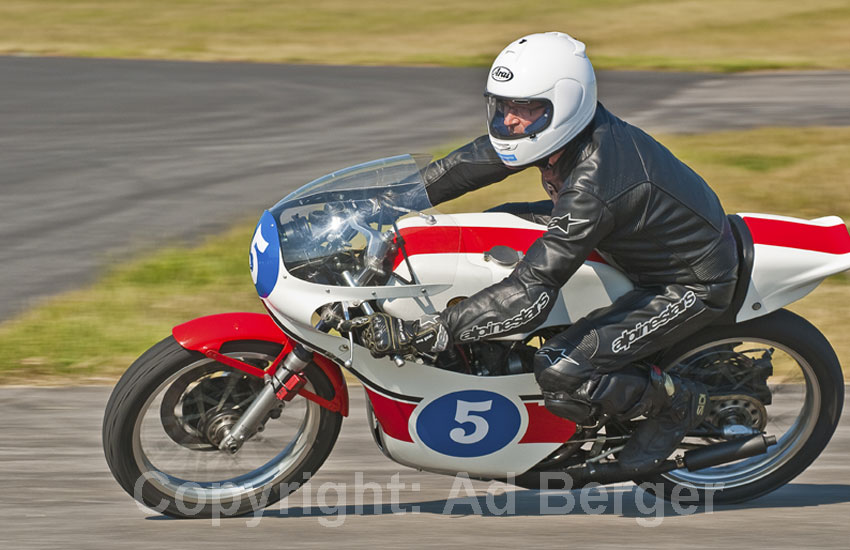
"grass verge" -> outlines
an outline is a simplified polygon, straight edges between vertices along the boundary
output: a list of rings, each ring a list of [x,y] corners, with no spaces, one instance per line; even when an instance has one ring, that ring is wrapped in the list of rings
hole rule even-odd
[[[118,0],[105,2],[86,0],[4,0],[0,5],[0,52],[21,54],[207,60],[241,60],[300,63],[487,66],[506,43],[527,33],[561,29],[587,42],[591,58],[598,68],[734,71],[781,69],[849,69],[850,65],[847,30],[850,26],[850,5],[844,0],[713,0],[540,0],[536,1],[494,0],[487,2],[444,0],[421,2],[390,0],[316,0],[307,7],[299,3],[268,0]]]
[[[169,334],[172,326],[198,316],[229,311],[262,311],[248,272],[247,251],[255,223],[250,219],[198,246],[166,249],[112,269],[104,278],[90,287],[51,298],[21,316],[0,325],[0,382],[5,383],[88,383],[112,381],[145,349]],[[728,212],[759,212],[813,218],[833,213],[850,220],[850,195],[845,191],[850,175],[850,128],[771,129],[664,137],[660,140],[707,179],[716,189]],[[790,308],[808,318],[828,336],[843,363],[850,366],[850,341],[844,337],[850,324],[850,314],[844,305],[850,298],[850,278],[845,274],[830,278],[811,295]],[[445,212],[479,211],[503,202],[545,199],[535,171],[528,170],[501,183],[467,195],[440,207]]]

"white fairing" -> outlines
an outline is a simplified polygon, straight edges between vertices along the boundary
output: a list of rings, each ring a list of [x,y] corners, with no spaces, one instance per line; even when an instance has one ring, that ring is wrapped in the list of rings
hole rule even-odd
[[[390,358],[373,358],[366,348],[356,344],[350,349],[348,340],[332,333],[324,333],[293,321],[276,309],[271,309],[271,300],[264,299],[276,319],[288,334],[307,344],[312,349],[340,364],[351,361],[350,369],[371,393],[371,401],[383,397],[389,405],[389,411],[375,412],[381,427],[384,450],[394,461],[419,469],[442,473],[468,472],[473,477],[502,477],[525,472],[561,446],[574,430],[568,421],[560,419],[562,438],[532,437],[530,442],[520,442],[541,430],[539,420],[536,427],[531,425],[530,414],[547,415],[533,374],[492,377],[482,377],[457,373],[426,365],[409,363],[399,369]],[[443,429],[448,439],[457,427],[467,429],[462,435],[484,434],[482,440],[456,444],[465,450],[470,449],[474,456],[458,456],[458,451],[445,448],[422,436],[425,430]],[[500,418],[490,419],[486,416],[494,411],[504,416],[506,412],[519,421],[508,425]],[[489,444],[494,437],[498,448],[491,452],[475,451],[483,444]],[[434,416],[434,410],[441,421],[418,424],[423,413]],[[398,411],[405,407],[413,409],[403,414]]]
[[[279,283],[265,302],[286,331],[338,363],[352,361],[350,370],[360,378],[366,388],[377,419],[378,436],[385,452],[395,461],[419,469],[444,473],[468,472],[473,477],[501,477],[523,473],[555,451],[574,432],[575,426],[546,412],[533,374],[485,377],[457,373],[421,364],[408,364],[399,369],[389,358],[374,359],[366,349],[335,335],[317,331],[306,322],[307,315],[324,302],[382,297],[385,311],[408,319],[441,310],[453,297],[468,296],[508,275],[510,268],[484,259],[483,252],[460,252],[456,254],[411,254],[409,259],[418,279],[419,285],[359,288],[323,287],[288,276],[281,262]],[[806,294],[827,276],[850,268],[850,248],[831,247],[815,242],[806,250],[800,243],[765,234],[763,221],[791,224],[782,227],[798,232],[812,230],[816,240],[822,229],[850,243],[841,219],[833,217],[809,221],[771,216],[744,214],[755,240],[755,258],[752,282],[738,318],[739,322],[782,307]],[[611,302],[633,286],[620,272],[603,263],[590,261],[584,264],[561,292],[559,303],[545,323],[549,325],[567,324]],[[407,218],[399,224],[400,230],[433,227],[494,228],[504,227],[542,231],[546,228],[503,213],[436,216],[434,225],[421,218]],[[410,275],[404,262],[395,267],[402,276]]]
[[[841,218],[833,216],[809,220],[780,216],[744,213],[740,215],[749,226],[754,240],[754,261],[752,275],[747,294],[736,320],[742,322],[777,310],[804,297],[829,276],[850,269],[850,248],[845,224]]]
[[[382,443],[387,454],[400,463],[430,471],[450,473],[465,472],[478,477],[501,477],[526,471],[557,449],[574,431],[574,424],[546,412],[533,373],[488,377],[461,374],[425,365],[409,364],[399,369],[390,358],[374,359],[366,349],[335,334],[315,330],[314,311],[325,303],[378,299],[386,313],[410,319],[442,310],[452,298],[469,296],[509,275],[511,268],[484,259],[484,251],[409,255],[418,285],[350,288],[315,284],[289,274],[282,260],[278,264],[278,281],[263,302],[286,332],[339,364],[351,361],[351,371],[361,379],[373,403],[378,399],[389,405],[375,413],[382,428]],[[606,306],[633,286],[619,271],[600,260],[586,262],[562,291],[557,304],[544,325],[568,325],[596,308]],[[417,216],[400,220],[399,230],[453,228],[525,229],[530,237],[547,229],[503,212],[434,217],[436,224]],[[400,262],[395,271],[406,278],[410,275],[405,262]],[[407,411],[394,421],[397,411]]]

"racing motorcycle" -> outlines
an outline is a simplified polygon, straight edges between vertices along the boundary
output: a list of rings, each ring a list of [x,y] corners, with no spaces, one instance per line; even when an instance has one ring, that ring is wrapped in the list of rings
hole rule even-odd
[[[361,383],[367,396],[367,416],[375,443],[388,458],[415,469],[484,480],[509,479],[521,487],[539,488],[544,480],[564,476],[566,487],[650,480],[658,497],[674,499],[683,486],[715,502],[741,502],[775,490],[805,470],[825,448],[837,425],[843,404],[844,378],[837,357],[824,336],[806,320],[782,308],[806,295],[828,276],[850,269],[850,233],[838,216],[808,220],[757,214],[730,215],[742,261],[733,305],[716,324],[641,362],[702,382],[709,390],[707,419],[690,433],[675,454],[638,478],[620,468],[616,456],[642,418],[626,421],[605,418],[581,426],[548,412],[532,370],[532,358],[542,341],[633,288],[631,280],[596,251],[563,287],[547,320],[531,333],[461,344],[435,355],[374,358],[362,344],[351,319],[378,311],[409,320],[439,311],[506,277],[546,227],[507,213],[438,214],[430,205],[420,172],[426,159],[405,155],[362,164],[324,176],[288,195],[261,216],[250,246],[250,273],[268,314],[232,313],[203,317],[178,326],[131,365],[115,387],[104,414],[103,441],[107,462],[118,483],[141,503],[173,517],[248,514],[289,495],[319,469],[331,451],[350,407],[344,368]],[[623,334],[624,339],[642,337],[637,329]]]

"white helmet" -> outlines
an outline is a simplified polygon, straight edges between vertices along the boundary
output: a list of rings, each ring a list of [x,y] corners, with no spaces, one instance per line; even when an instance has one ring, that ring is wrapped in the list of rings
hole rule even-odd
[[[491,68],[486,87],[488,130],[491,142],[505,165],[512,166],[525,166],[547,157],[562,147],[584,129],[594,116],[597,102],[596,80],[592,66],[585,53],[585,45],[566,34],[557,32],[548,32],[528,35],[508,45],[496,58]]]

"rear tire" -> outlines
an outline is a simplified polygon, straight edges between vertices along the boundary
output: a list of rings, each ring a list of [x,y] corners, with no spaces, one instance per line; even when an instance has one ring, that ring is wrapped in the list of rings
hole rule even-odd
[[[779,434],[779,444],[769,448],[768,453],[740,462],[690,473],[683,469],[635,481],[649,491],[670,501],[682,500],[693,504],[695,491],[701,503],[737,503],[756,498],[779,488],[803,472],[823,451],[834,432],[841,415],[844,396],[844,378],[838,359],[828,341],[814,326],[803,318],[787,310],[781,310],[737,325],[711,327],[671,348],[659,363],[667,370],[699,352],[706,352],[713,346],[727,345],[737,340],[756,343],[782,350],[795,360],[803,373],[805,399],[795,423],[783,434]],[[710,488],[712,482],[720,484],[718,488]],[[776,387],[792,386],[787,382]],[[774,375],[767,383],[773,383]],[[768,419],[772,410],[768,407]]]
[[[185,377],[196,369],[202,374],[212,371],[224,376],[243,377],[241,372],[213,361],[198,352],[186,350],[171,335],[151,348],[132,364],[116,385],[106,407],[103,426],[103,443],[107,463],[115,478],[125,491],[149,508],[169,516],[183,518],[204,518],[237,516],[256,511],[276,502],[296,490],[316,472],[330,453],[339,433],[343,416],[297,396],[291,403],[304,400],[305,419],[292,442],[271,459],[256,470],[213,482],[193,480],[158,469],[147,455],[160,449],[147,449],[141,440],[140,427],[146,415],[166,414],[154,411],[153,402],[178,380],[178,373]],[[258,341],[228,342],[220,351],[232,357],[249,357],[264,364],[274,359],[282,348],[280,344]],[[311,362],[305,369],[309,389],[325,399],[334,399],[333,384],[320,368]],[[166,438],[161,438],[164,446],[174,443],[175,452],[190,453],[199,461],[220,457],[218,450],[193,451],[180,446]],[[284,422],[276,419],[268,422]]]

